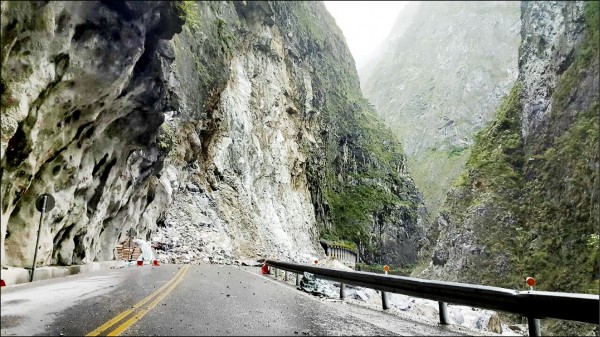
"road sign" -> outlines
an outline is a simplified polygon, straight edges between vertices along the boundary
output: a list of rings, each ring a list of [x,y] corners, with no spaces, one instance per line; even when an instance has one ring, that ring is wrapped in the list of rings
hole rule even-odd
[[[389,266],[388,265],[384,265],[383,270],[386,272],[390,271],[389,270]]]
[[[38,231],[35,247],[33,262],[31,270],[30,278],[30,282],[32,282],[34,278],[35,267],[36,263],[38,249],[41,230],[43,220],[45,211],[46,213],[52,210],[55,204],[55,201],[52,195],[48,194],[41,194],[36,200],[36,209],[41,213],[39,222]]]
[[[53,196],[49,194],[41,194],[36,200],[36,209],[40,212],[48,212],[52,210],[55,204],[55,200]],[[43,209],[44,205],[44,199],[46,199],[46,202],[45,209]]]

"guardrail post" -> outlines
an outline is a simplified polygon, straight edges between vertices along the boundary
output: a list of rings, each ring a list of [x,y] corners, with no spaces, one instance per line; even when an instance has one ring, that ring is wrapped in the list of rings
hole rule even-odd
[[[447,304],[448,303],[439,301],[438,303],[439,305],[439,312],[440,324],[446,325],[449,324],[447,308]]]
[[[345,285],[344,283],[340,283],[340,300],[344,300],[345,296]]]
[[[296,286],[300,286],[300,274],[296,273]]]
[[[385,310],[389,309],[388,298],[387,293],[383,291],[381,291],[382,299],[382,304],[383,310]]]
[[[272,268],[274,269],[274,274],[276,280],[278,277],[278,269],[276,268]]]
[[[265,265],[274,268],[276,274],[281,269],[296,273],[311,273],[341,284],[344,283],[344,288],[347,284],[358,285],[381,291],[383,311],[392,307],[388,304],[387,291],[394,293],[405,293],[407,289],[413,289],[415,285],[424,284],[416,296],[438,301],[440,320],[441,324],[450,323],[446,307],[448,302],[485,308],[492,307],[498,310],[521,314],[528,319],[529,336],[541,336],[540,317],[594,324],[598,324],[599,308],[599,302],[598,295],[576,293],[570,294],[550,292],[538,293],[530,291],[518,291],[496,287],[487,287],[470,284],[464,284],[453,282],[444,282],[406,277],[398,277],[331,269],[322,267],[314,267],[303,264],[266,260]],[[363,269],[375,271],[366,265]],[[384,271],[389,271],[389,266],[385,266]],[[447,295],[440,298],[442,293]]]
[[[528,317],[528,322],[529,336],[541,336],[540,325],[539,319],[534,318],[532,317]]]
[[[287,282],[288,280],[288,271],[286,271],[288,270],[284,271],[284,281]]]

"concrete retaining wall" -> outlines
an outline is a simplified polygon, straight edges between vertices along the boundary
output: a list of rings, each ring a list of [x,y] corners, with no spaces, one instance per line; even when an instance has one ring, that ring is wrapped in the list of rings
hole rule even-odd
[[[34,281],[63,277],[70,275],[106,270],[127,265],[128,262],[119,260],[113,261],[92,262],[84,265],[62,266],[51,266],[39,267],[35,269],[34,277]],[[28,283],[30,279],[30,269],[9,267],[6,270],[4,266],[0,273],[0,278],[5,281],[7,287],[8,286],[23,283]]]
[[[330,258],[337,259],[345,265],[355,270],[357,258],[357,253],[346,249],[339,246],[326,246],[326,255]]]

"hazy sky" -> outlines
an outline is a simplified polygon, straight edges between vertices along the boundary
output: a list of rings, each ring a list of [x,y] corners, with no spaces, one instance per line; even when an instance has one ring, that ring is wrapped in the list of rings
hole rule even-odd
[[[401,9],[409,2],[407,1],[324,1],[326,7],[331,14],[335,19],[338,26],[343,32],[350,50],[355,60],[358,69],[360,69],[368,60],[371,55],[389,34]]]

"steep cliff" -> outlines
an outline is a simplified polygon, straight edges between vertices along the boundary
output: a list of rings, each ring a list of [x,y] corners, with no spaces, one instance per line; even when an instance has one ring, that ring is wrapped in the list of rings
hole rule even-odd
[[[2,2],[2,265],[31,266],[38,215],[32,204],[40,193],[52,193],[58,204],[45,220],[38,256],[38,264],[73,264],[114,258],[113,247],[131,230],[137,238],[169,240],[173,249],[185,253],[189,260],[229,260],[235,258],[273,257],[299,259],[303,255],[323,255],[318,238],[362,241],[367,258],[383,262],[383,251],[389,252],[388,259],[408,264],[416,259],[416,242],[422,233],[420,215],[422,204],[411,179],[407,176],[400,144],[363,99],[354,65],[341,33],[321,3],[293,2]]]
[[[517,57],[520,38],[519,2],[509,1],[490,1],[478,2],[458,1],[436,2],[410,2],[401,12],[390,34],[372,62],[360,70],[361,84],[365,95],[375,106],[377,113],[383,117],[402,142],[408,161],[408,170],[423,195],[425,204],[430,215],[434,218],[453,181],[460,173],[468,157],[474,136],[493,116],[502,99],[509,91],[517,76]]]
[[[522,289],[527,275],[536,278],[539,290],[598,294],[598,218],[599,122],[598,99],[599,82],[598,47],[598,2],[522,2],[522,41],[519,53],[519,75],[517,83],[500,108],[494,121],[478,134],[464,171],[456,181],[440,213],[436,226],[428,235],[436,242],[430,266],[420,275],[424,276]],[[560,323],[547,327],[553,332],[571,334],[575,331],[590,333],[592,326],[574,328],[571,324]]]
[[[152,200],[163,158],[152,143],[158,128],[164,120],[163,112],[171,110],[165,85],[159,78],[165,74],[160,62],[169,60],[159,58],[161,40],[168,39],[181,30],[182,23],[170,3],[60,2],[2,2],[2,97],[1,179],[2,185],[2,265],[31,266],[34,250],[39,213],[32,207],[37,196],[43,193],[52,193],[57,202],[52,212],[48,214],[41,232],[39,262],[67,264],[112,258],[112,247],[120,233],[134,225],[144,232],[152,229],[150,221],[138,222],[142,212],[151,218],[157,214],[147,207]]]

